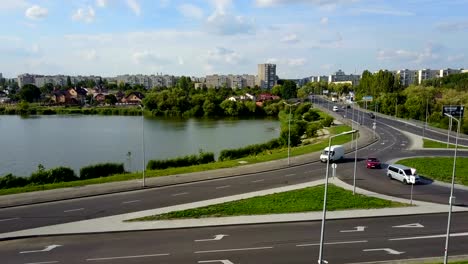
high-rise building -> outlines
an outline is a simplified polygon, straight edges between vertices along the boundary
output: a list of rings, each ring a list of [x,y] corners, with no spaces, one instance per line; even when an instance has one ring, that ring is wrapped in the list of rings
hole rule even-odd
[[[414,83],[417,78],[418,74],[418,71],[406,69],[404,69],[396,71],[397,76],[399,77],[399,81],[401,85],[406,86],[408,86]]]
[[[274,64],[258,64],[258,75],[257,84],[260,88],[269,90],[274,86],[275,86],[277,81],[276,72],[276,65]]]
[[[418,71],[418,84],[421,84],[423,81],[439,77],[440,71],[438,70],[423,69]]]
[[[334,74],[328,76],[328,83],[336,83],[351,82],[352,85],[358,85],[360,80],[360,75],[354,75],[352,74],[348,75],[340,69]]]

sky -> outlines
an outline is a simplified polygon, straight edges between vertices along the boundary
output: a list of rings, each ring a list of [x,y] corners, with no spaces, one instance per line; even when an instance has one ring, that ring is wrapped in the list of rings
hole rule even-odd
[[[468,0],[237,0],[195,0],[191,1],[173,0],[0,0],[0,71],[4,77],[12,78],[22,73],[80,75],[95,75],[110,77],[122,74],[165,74],[203,77],[208,74],[257,74],[257,63],[276,63],[279,78],[300,78],[319,75],[327,75],[341,69],[347,73],[360,73],[364,70],[376,71],[380,69],[468,68]]]

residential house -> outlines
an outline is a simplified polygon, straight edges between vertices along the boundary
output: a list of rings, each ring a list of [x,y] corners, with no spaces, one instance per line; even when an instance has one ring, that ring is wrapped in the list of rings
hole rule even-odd
[[[52,101],[57,104],[66,104],[67,102],[67,98],[69,98],[69,96],[68,91],[56,90],[54,92],[53,90],[51,97],[50,96],[51,101]]]
[[[255,101],[255,96],[254,96],[250,94],[246,93],[245,95],[236,96],[232,96],[228,98],[228,100],[233,101]]]
[[[141,104],[142,100],[144,97],[144,95],[140,92],[132,92],[123,98],[122,99],[122,103],[133,104]]]

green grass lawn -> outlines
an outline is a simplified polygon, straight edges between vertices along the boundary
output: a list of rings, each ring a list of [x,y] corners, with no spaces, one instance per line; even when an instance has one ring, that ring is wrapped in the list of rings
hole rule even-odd
[[[447,144],[445,143],[440,142],[427,139],[423,139],[423,148],[447,148]],[[449,148],[455,148],[455,145],[453,144],[449,144]],[[458,145],[458,148],[467,149],[468,149],[468,147],[465,147]]]
[[[436,180],[447,182],[451,182],[453,166],[453,157],[427,157],[423,158],[416,158],[404,159],[396,162],[416,169],[418,174]],[[456,167],[455,182],[464,185],[468,185],[468,158],[464,157],[457,157]]]
[[[286,148],[271,150],[255,156],[250,156],[235,160],[231,160],[192,166],[176,168],[170,168],[162,170],[150,170],[146,171],[146,177],[156,177],[212,170],[226,168],[230,168],[245,165],[238,162],[241,161],[245,161],[245,164],[251,164],[275,160],[287,158],[288,149]],[[142,174],[140,171],[135,173],[128,173],[93,179],[78,181],[39,185],[5,189],[0,189],[0,195],[55,189],[61,188],[74,187],[120,181],[142,179]],[[313,144],[291,148],[290,156],[296,156],[323,150],[324,148],[328,146],[328,137]],[[329,129],[330,134],[336,134],[351,130],[351,127],[342,125],[344,126],[336,126]],[[342,144],[351,141],[351,135],[345,135],[333,139],[333,144]]]
[[[322,211],[323,205],[324,185],[323,185],[303,189],[278,193],[257,197],[215,205],[179,211],[136,219],[129,221],[144,221],[174,219],[189,218],[222,217],[227,216],[252,215],[273,214],[293,213],[315,211]],[[389,207],[400,207],[409,205],[357,194],[353,195],[351,192],[333,185],[329,185],[327,196],[327,210],[331,211],[349,209],[369,209]]]

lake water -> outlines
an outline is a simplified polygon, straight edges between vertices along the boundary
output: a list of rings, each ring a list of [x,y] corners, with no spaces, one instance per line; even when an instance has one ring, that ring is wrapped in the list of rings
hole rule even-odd
[[[78,173],[81,167],[102,162],[117,162],[124,163],[126,170],[137,171],[142,169],[142,116],[58,116],[36,116],[24,118],[17,116],[0,116],[0,176],[10,173],[19,176],[28,176],[37,169],[38,164],[42,164],[47,168],[62,166],[70,167]],[[200,149],[206,152],[214,152],[217,157],[222,149],[235,148],[257,143],[262,143],[279,136],[279,122],[273,119],[225,120],[212,120],[198,119],[180,120],[158,119],[144,118],[144,137],[146,162],[150,159],[163,159],[192,154],[197,154]]]

